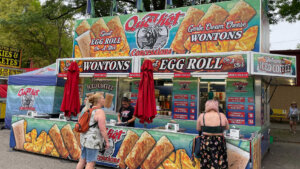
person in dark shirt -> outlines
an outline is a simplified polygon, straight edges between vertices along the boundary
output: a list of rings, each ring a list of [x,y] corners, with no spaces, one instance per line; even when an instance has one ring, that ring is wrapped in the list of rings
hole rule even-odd
[[[130,101],[127,97],[123,97],[125,98],[122,98],[122,106],[119,111],[118,114],[118,122],[122,122],[127,124],[125,125],[129,127],[134,127],[135,125],[135,121],[136,117],[132,114],[134,114],[134,108],[130,105]]]

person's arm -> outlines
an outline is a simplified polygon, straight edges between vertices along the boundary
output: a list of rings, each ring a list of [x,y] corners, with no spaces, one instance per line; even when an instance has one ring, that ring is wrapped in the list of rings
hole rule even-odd
[[[108,149],[109,147],[108,137],[106,127],[106,119],[104,111],[102,109],[98,109],[96,112],[95,119],[98,123],[99,128],[100,132],[104,139],[106,143],[106,147],[104,148]]]
[[[221,114],[222,117],[220,118],[224,119],[225,125],[224,125],[226,130],[229,130],[230,127],[229,124],[227,117],[226,118],[225,114]],[[223,124],[222,123],[222,125],[223,125]]]
[[[201,120],[202,114],[200,114],[197,120],[197,128],[196,126],[197,131],[201,131]]]
[[[118,116],[118,122],[121,123],[121,113],[118,113],[117,118]]]
[[[134,116],[129,120],[126,122],[131,123],[135,121],[136,117]]]

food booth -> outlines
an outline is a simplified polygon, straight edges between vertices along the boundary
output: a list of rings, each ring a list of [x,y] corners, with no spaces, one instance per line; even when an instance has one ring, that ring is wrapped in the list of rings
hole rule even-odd
[[[270,122],[268,101],[270,97],[269,91],[270,79],[292,79],[296,77],[296,64],[295,57],[268,54],[262,52],[268,52],[268,26],[265,14],[265,2],[258,0],[247,0],[243,1],[231,1],[172,9],[168,10],[120,16],[78,20],[75,25],[75,34],[73,58],[63,59],[57,59],[57,76],[66,77],[67,69],[71,62],[77,62],[80,70],[79,92],[82,101],[86,94],[100,92],[105,98],[104,110],[106,114],[110,148],[103,153],[99,153],[96,164],[119,168],[157,168],[162,169],[177,168],[200,168],[200,161],[196,160],[194,166],[192,160],[192,141],[197,136],[196,123],[198,115],[204,111],[205,102],[210,99],[218,99],[221,111],[225,112],[230,124],[230,130],[225,134],[227,145],[229,168],[260,168],[261,160],[269,148]],[[79,134],[74,131],[75,122],[54,118],[46,119],[21,115],[13,116],[10,146],[15,149],[73,160],[78,160],[80,156],[80,143]],[[141,124],[137,118],[134,128],[116,125],[117,113],[121,105],[121,97],[127,97],[131,99],[132,107],[136,104],[140,74],[140,67],[145,59],[152,61],[154,69],[154,79],[156,103],[158,114],[151,124]]]

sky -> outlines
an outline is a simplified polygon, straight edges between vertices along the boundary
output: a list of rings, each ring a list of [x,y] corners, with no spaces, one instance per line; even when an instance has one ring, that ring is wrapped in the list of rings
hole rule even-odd
[[[296,49],[297,44],[300,43],[300,21],[299,21],[295,23],[281,22],[275,25],[270,25],[270,44],[271,42],[270,50],[275,50],[292,49]]]
[[[299,21],[295,23],[290,23],[282,21],[275,25],[270,25],[270,50],[281,50],[292,49],[296,49],[297,44],[300,43],[300,21]],[[45,2],[47,0],[40,0],[41,3]]]

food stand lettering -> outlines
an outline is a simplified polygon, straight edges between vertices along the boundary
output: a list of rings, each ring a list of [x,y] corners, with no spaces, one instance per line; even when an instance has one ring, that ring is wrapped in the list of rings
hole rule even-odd
[[[7,67],[20,68],[21,66],[21,50],[8,47],[2,47],[0,45],[0,66]]]
[[[247,59],[246,55],[240,54],[236,54],[234,55],[224,55],[200,56],[194,55],[196,56],[183,57],[179,57],[181,56],[167,58],[163,57],[150,57],[149,60],[152,61],[154,69],[154,73],[167,73],[190,72],[229,72],[233,71],[238,72],[242,72],[247,71]]]

